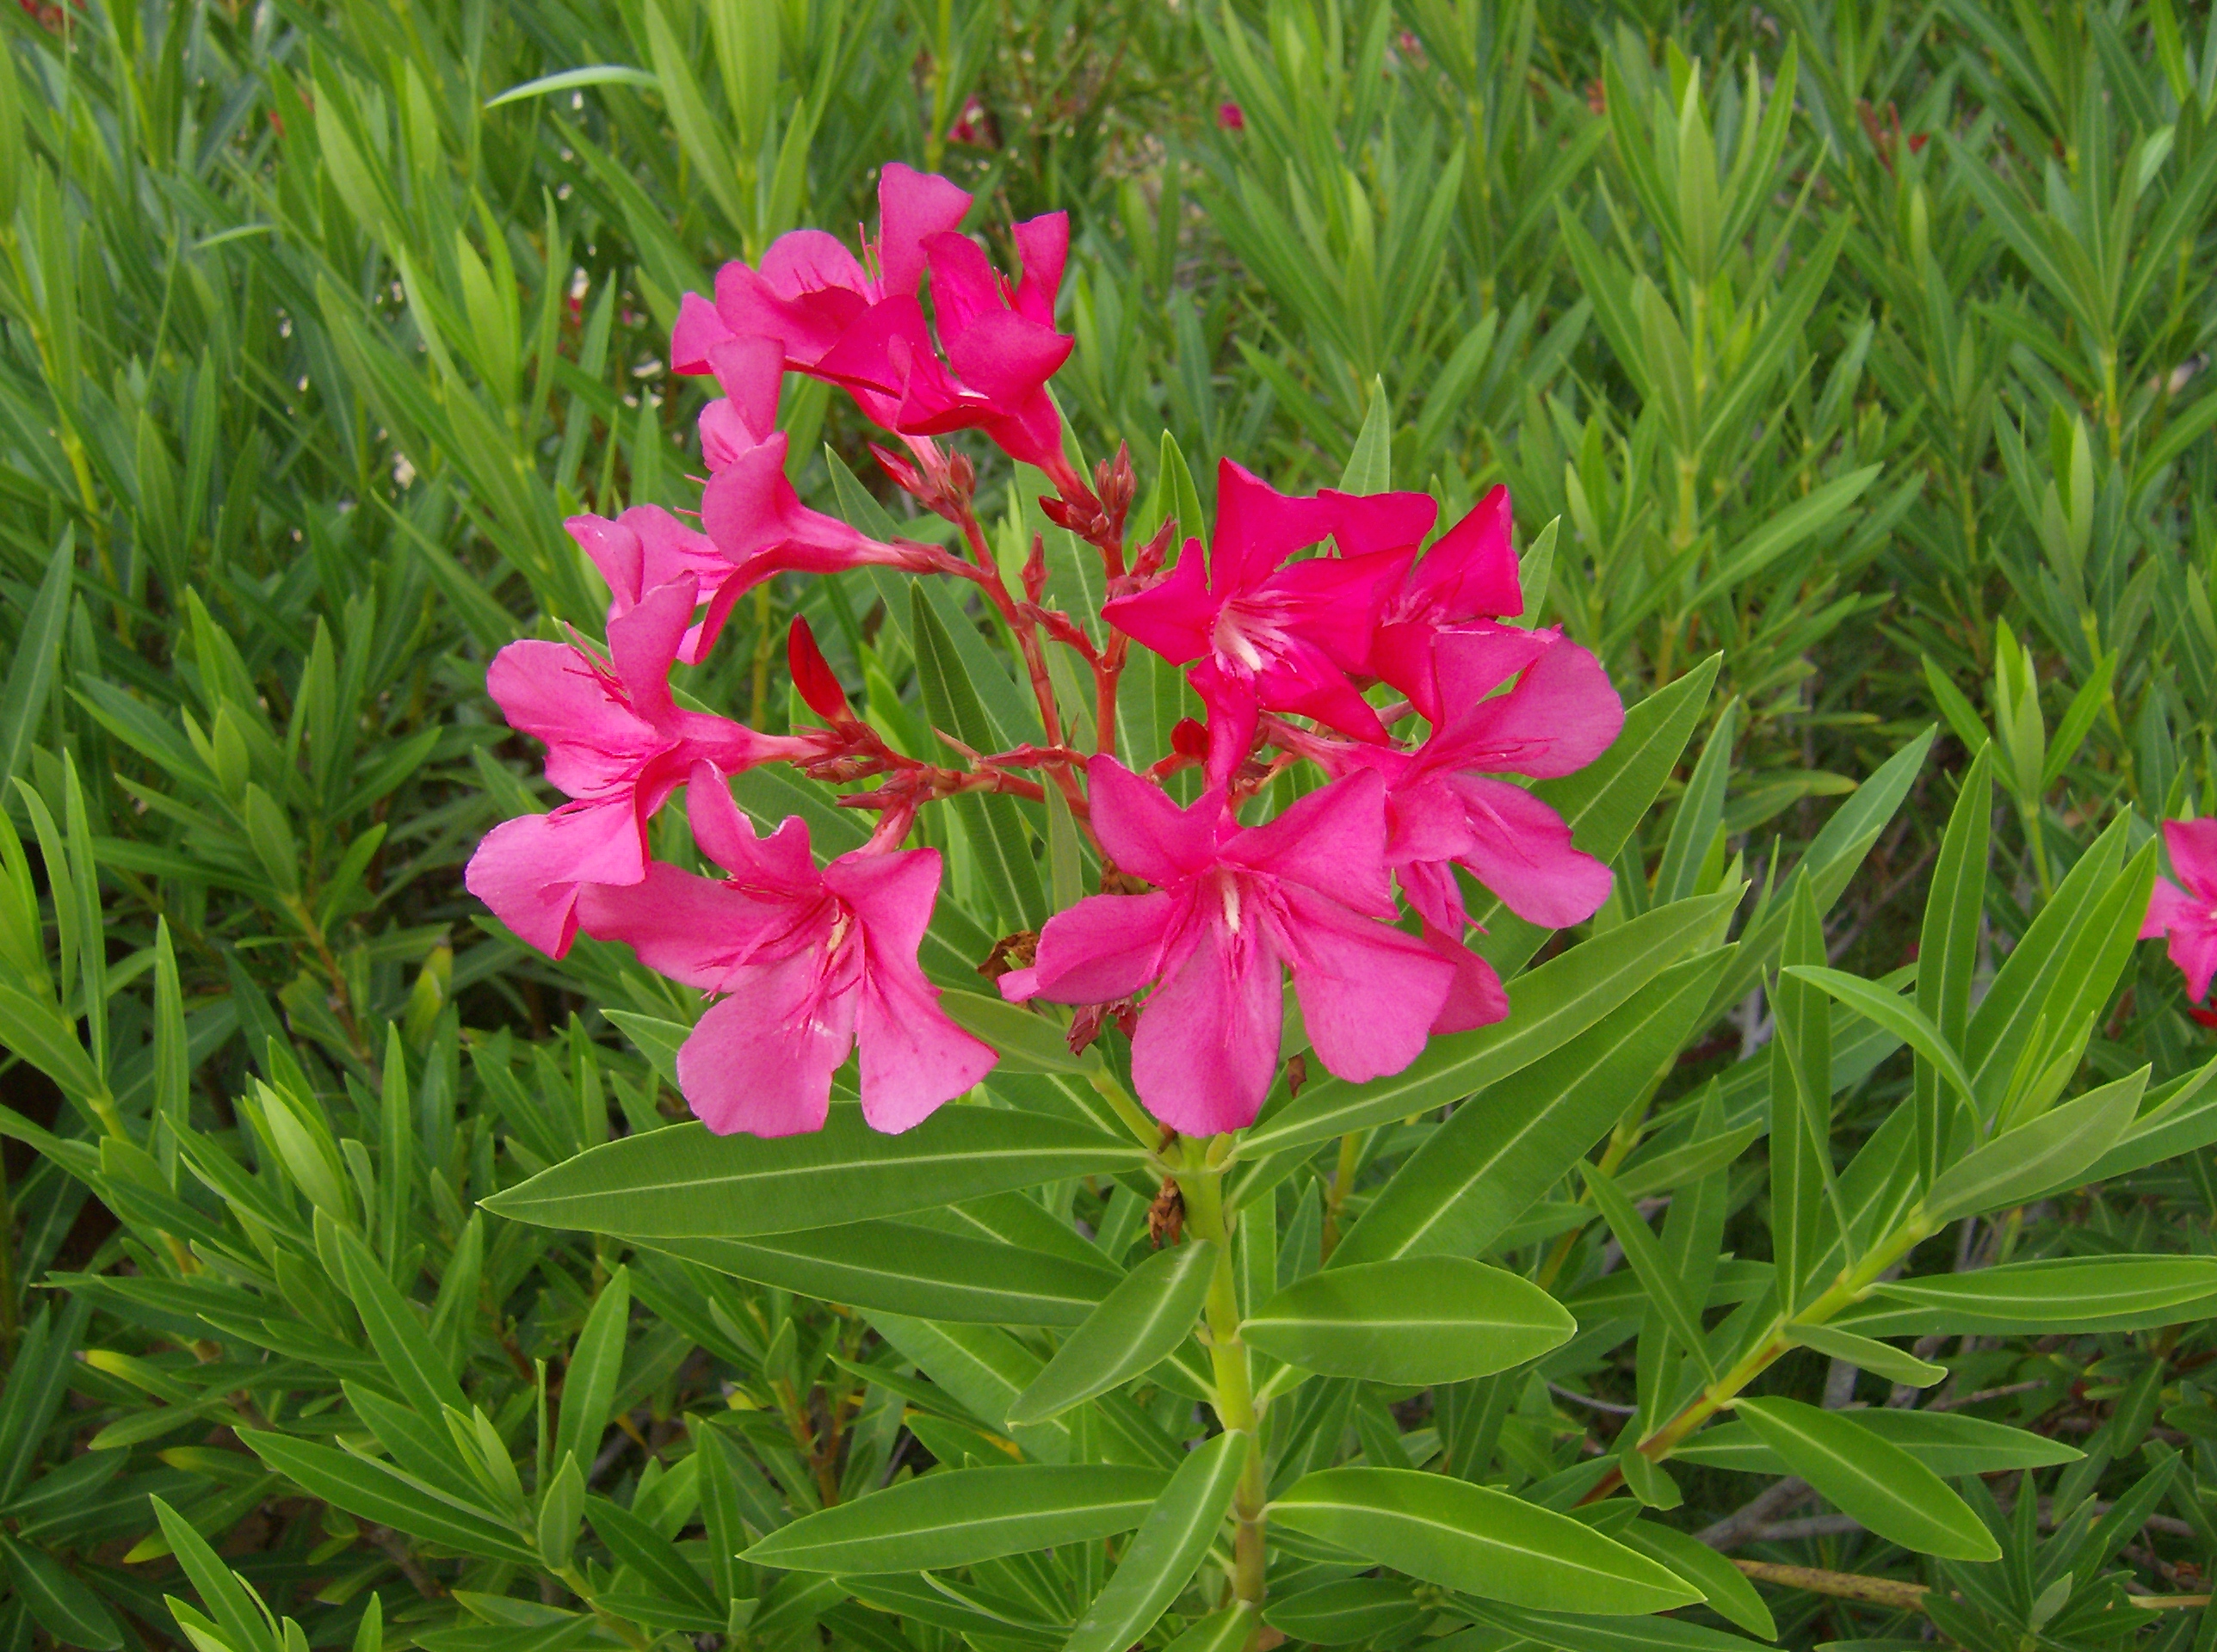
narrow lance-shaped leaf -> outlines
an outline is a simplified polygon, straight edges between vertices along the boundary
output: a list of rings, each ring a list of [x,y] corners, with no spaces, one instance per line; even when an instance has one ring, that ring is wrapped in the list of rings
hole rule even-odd
[[[1581,1164],[1580,1168],[1595,1201],[1624,1251],[1625,1257],[1646,1289],[1650,1302],[1660,1311],[1674,1338],[1701,1363],[1706,1374],[1714,1378],[1715,1372],[1709,1364],[1698,1305],[1686,1298],[1680,1279],[1668,1265],[1655,1236],[1632,1203],[1625,1199],[1605,1173],[1591,1164]]]
[[[1992,751],[1992,743],[1981,742],[1952,812],[1935,867],[1920,935],[1917,1000],[1919,1008],[1949,1047],[1961,1049],[1967,1034],[1971,983],[1976,963],[1990,854]],[[1939,1094],[1940,1071],[1932,1061],[1920,1054],[1916,1064],[1914,1105],[1917,1109],[1919,1180],[1928,1185],[1939,1174],[1946,1146]]]
[[[1114,1575],[1088,1606],[1065,1645],[1064,1652],[1121,1652],[1139,1642],[1186,1586],[1207,1555],[1229,1508],[1254,1442],[1247,1433],[1220,1433],[1187,1455],[1126,1546]]]
[[[621,1370],[628,1329],[630,1294],[627,1270],[619,1266],[596,1298],[571,1353],[564,1378],[551,1458],[556,1464],[571,1455],[589,1464],[596,1458]]]
[[[742,1556],[751,1563],[791,1570],[861,1574],[937,1569],[1117,1534],[1139,1525],[1167,1485],[1170,1476],[1157,1470],[1105,1464],[1029,1465],[937,1471],[794,1521],[754,1545]]]
[[[698,1125],[677,1125],[605,1143],[483,1201],[494,1213],[540,1225],[662,1237],[744,1237],[895,1215],[1078,1175],[1110,1174],[1138,1166],[1146,1156],[1140,1147],[1057,1119],[1022,1112],[950,1106],[901,1135],[886,1135],[867,1126],[855,1103],[833,1101],[825,1127],[813,1133],[772,1139],[714,1136]]]
[[[1011,1424],[1040,1423],[1152,1367],[1192,1335],[1219,1259],[1220,1247],[1207,1242],[1194,1242],[1156,1252],[1124,1278],[1074,1331],[1008,1410]]]
[[[1843,1511],[1880,1535],[1918,1552],[1970,1562],[1998,1559],[2000,1551],[1990,1531],[1965,1502],[1935,1474],[1899,1447],[1873,1435],[1838,1413],[1786,1399],[1740,1400],[1736,1411],[1791,1469]]]
[[[1536,1358],[1571,1337],[1577,1323],[1555,1299],[1521,1276],[1461,1257],[1417,1256],[1324,1270],[1278,1291],[1242,1322],[1241,1336],[1250,1344],[1287,1362],[1316,1372],[1424,1387],[1488,1375]]]
[[[1491,1489],[1415,1470],[1351,1466],[1309,1473],[1270,1506],[1271,1519],[1423,1581],[1519,1606],[1606,1614],[1641,1614],[1669,1609],[1699,1599],[1699,1593],[1673,1573],[1574,1519]]]
[[[2071,1183],[2103,1155],[2133,1121],[2151,1069],[2144,1067],[1998,1136],[1951,1166],[1933,1182],[1924,1203],[1935,1221],[2004,1208]]]

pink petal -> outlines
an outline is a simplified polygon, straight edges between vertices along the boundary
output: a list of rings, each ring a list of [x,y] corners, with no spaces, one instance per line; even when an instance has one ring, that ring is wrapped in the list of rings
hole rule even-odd
[[[1406,564],[1406,552],[1388,550],[1361,556],[1311,558],[1287,564],[1259,584],[1257,597],[1278,597],[1288,603],[1294,632],[1316,645],[1343,672],[1365,669],[1374,631],[1373,618],[1383,590],[1399,576]]]
[[[1095,756],[1086,765],[1091,823],[1102,847],[1118,867],[1152,884],[1167,886],[1207,868],[1214,861],[1218,823],[1223,817],[1223,795],[1212,790],[1189,809],[1182,809],[1159,785],[1137,776],[1110,756]]]
[[[1208,1136],[1251,1125],[1271,1083],[1276,1063],[1282,1020],[1282,996],[1278,956],[1253,925],[1235,937],[1219,922],[1205,926],[1183,965],[1152,995],[1141,1013],[1133,1042],[1133,1078],[1140,1099],[1154,1116],[1184,1134]]]
[[[929,923],[942,877],[942,859],[937,850],[926,848],[891,853],[853,851],[831,861],[821,873],[824,885],[851,907],[862,930],[873,966],[901,962],[914,969],[918,946]]]
[[[2217,974],[2217,922],[2191,916],[2174,925],[2168,932],[2168,951],[2171,959],[2184,973],[2190,999],[2197,1004],[2208,997],[2213,976]]]
[[[1172,664],[1185,664],[1208,653],[1219,603],[1207,593],[1207,564],[1200,540],[1189,538],[1167,576],[1144,591],[1112,599],[1104,605],[1102,614],[1108,622]]]
[[[1269,661],[1255,680],[1263,706],[1307,716],[1360,740],[1383,741],[1386,733],[1375,712],[1322,650],[1298,637],[1286,638],[1277,656]]]
[[[1506,1019],[1510,1008],[1504,989],[1493,965],[1456,940],[1454,932],[1443,932],[1426,923],[1421,934],[1425,945],[1452,965],[1455,975],[1432,1031],[1436,1035],[1468,1031]]]
[[[1070,227],[1066,213],[1054,212],[1015,224],[1012,232],[1021,260],[1021,274],[1014,300],[1018,311],[1048,329],[1054,325],[1054,306],[1067,256]]]
[[[776,546],[781,538],[781,519],[792,491],[785,475],[786,437],[781,432],[749,451],[735,454],[710,477],[701,497],[701,521],[707,534],[721,555],[733,564],[741,564]]]
[[[766,440],[775,429],[784,368],[784,347],[781,340],[758,336],[736,336],[713,346],[707,358],[721,390],[740,416],[747,429],[758,440]]]
[[[966,388],[981,397],[995,410],[1013,410],[1035,395],[1070,355],[1075,340],[1007,310],[999,310],[984,316],[960,335],[942,334],[948,361]]]
[[[699,293],[688,292],[682,296],[679,313],[673,329],[670,357],[672,372],[695,375],[709,372],[709,353],[713,346],[732,336],[732,331],[712,303]]]
[[[2164,836],[2174,873],[2185,888],[2208,902],[2217,903],[2217,817],[2195,820],[2166,821],[2164,824]]]
[[[1226,673],[1212,658],[1193,669],[1188,676],[1207,710],[1206,777],[1211,788],[1227,788],[1232,776],[1253,751],[1262,703],[1256,683]]]
[[[1461,729],[1474,723],[1478,731],[1467,737],[1481,745],[1486,734],[1512,713],[1491,703],[1498,689],[1547,655],[1560,638],[1559,632],[1530,631],[1482,620],[1442,627],[1422,620],[1379,627],[1372,645],[1373,669],[1408,694],[1422,713],[1436,725]]]
[[[882,169],[879,190],[880,223],[878,253],[884,293],[889,296],[914,295],[922,280],[926,264],[922,243],[931,235],[956,230],[972,202],[972,196],[940,176],[920,173],[898,162]]]
[[[1409,597],[1442,620],[1454,622],[1480,617],[1516,617],[1524,607],[1517,561],[1512,547],[1510,498],[1506,486],[1496,485],[1475,507],[1428,549],[1414,568],[1409,582]]]
[[[939,1008],[936,993],[928,984],[911,956],[905,968],[882,968],[874,959],[866,967],[857,1014],[860,1095],[865,1119],[874,1129],[888,1133],[904,1132],[979,1082],[998,1060],[995,1051],[954,1024]]]
[[[1288,955],[1308,1037],[1326,1069],[1348,1082],[1361,1082],[1403,1069],[1423,1049],[1455,979],[1455,967],[1422,941],[1305,888],[1287,888]]]
[[[1572,847],[1570,829],[1549,805],[1510,783],[1459,774],[1451,782],[1467,806],[1470,834],[1458,859],[1517,916],[1547,928],[1560,928],[1588,919],[1608,899],[1612,875],[1605,864]]]
[[[637,533],[620,521],[591,515],[582,515],[565,519],[565,528],[592,562],[610,589],[612,601],[608,618],[612,620],[627,610],[637,600],[642,590],[642,548]]]
[[[689,781],[688,817],[697,845],[712,861],[726,869],[735,882],[760,895],[799,899],[815,897],[822,889],[822,878],[812,860],[808,825],[800,816],[789,816],[769,838],[758,838],[751,821],[739,811],[723,778],[705,764],[694,769]]]
[[[1220,597],[1258,583],[1294,552],[1320,542],[1332,532],[1337,514],[1331,506],[1314,497],[1283,496],[1228,458],[1219,465],[1217,522],[1211,549],[1212,590]]]
[[[2195,904],[2190,897],[2176,885],[2158,876],[2152,887],[2148,910],[2138,936],[2143,940],[2155,938],[2189,919]]]
[[[646,866],[644,841],[633,801],[627,795],[602,802],[567,804],[548,814],[520,817],[503,822],[485,835],[466,868],[466,887],[525,942],[557,959],[565,956],[577,929],[577,906],[580,883],[636,883]]]
[[[653,727],[617,701],[591,657],[573,645],[528,639],[507,645],[496,656],[487,672],[487,688],[514,728],[544,742],[549,749],[546,770],[550,781],[571,798],[594,798],[625,784],[643,755],[656,749],[660,740]]]
[[[612,662],[628,693],[633,709],[649,719],[668,716],[674,709],[667,679],[691,622],[698,598],[699,581],[688,572],[646,592],[628,613],[608,625],[608,638]]]
[[[969,237],[955,232],[940,232],[924,238],[922,249],[929,268],[932,310],[941,339],[955,338],[990,315],[1004,308],[997,278],[985,251]]]
[[[729,990],[736,972],[764,942],[788,935],[797,910],[792,904],[755,897],[727,885],[661,862],[650,862],[641,880],[629,885],[585,885],[577,899],[577,925],[595,939],[630,945],[644,965],[669,978],[703,990]],[[776,948],[781,953],[794,950],[788,945]]]
[[[1470,704],[1467,687],[1457,680],[1466,667],[1475,675],[1487,670],[1504,646],[1490,638],[1472,641],[1467,659],[1460,651],[1466,641],[1442,634],[1440,687],[1444,706],[1468,706],[1467,712],[1447,712],[1447,721],[1426,754],[1426,761],[1543,778],[1569,774],[1595,761],[1615,741],[1624,723],[1623,707],[1598,660],[1582,646],[1557,636],[1509,693]]]
[[[1417,913],[1429,928],[1451,936],[1460,935],[1467,925],[1468,918],[1460,885],[1448,860],[1414,860],[1395,866],[1396,877],[1411,909]]]
[[[812,949],[738,972],[732,993],[706,1012],[677,1054],[679,1085],[693,1111],[713,1132],[778,1137],[819,1130],[827,1118],[831,1080],[853,1045],[854,993],[823,994],[819,955]]]
[[[1334,512],[1333,536],[1344,556],[1356,557],[1375,552],[1413,550],[1421,544],[1436,520],[1438,504],[1430,495],[1417,492],[1384,492],[1361,496],[1325,489],[1318,496]]]
[[[979,427],[1013,459],[1046,471],[1065,463],[1062,418],[1050,394],[1042,387],[1024,398],[1009,417],[988,419]]]
[[[759,273],[737,260],[726,264],[718,272],[715,309],[726,327],[735,334],[781,339],[787,364],[807,371],[868,307],[867,281],[860,265],[835,236],[805,229],[780,237],[768,250]]]
[[[1302,796],[1277,817],[1260,828],[1242,831],[1222,852],[1225,860],[1319,891],[1349,907],[1389,920],[1395,915],[1386,865],[1385,784],[1377,774],[1365,769]]]
[[[1035,996],[1065,1004],[1101,1003],[1134,994],[1157,976],[1176,902],[1168,893],[1154,892],[1136,896],[1095,895],[1049,918],[1041,934],[1034,967],[1001,978],[1004,996],[1020,1002]],[[1013,993],[1009,985],[1017,973],[1025,977]]]
[[[814,367],[815,374],[837,383],[903,396],[925,395],[934,406],[954,393],[946,382],[921,306],[912,296],[883,300],[857,317]]]

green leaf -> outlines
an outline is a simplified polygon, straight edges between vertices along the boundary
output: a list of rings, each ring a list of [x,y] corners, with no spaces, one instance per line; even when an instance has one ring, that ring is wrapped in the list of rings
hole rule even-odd
[[[1386,491],[1391,488],[1391,416],[1382,378],[1374,375],[1370,387],[1365,418],[1337,485],[1339,491],[1353,494],[1374,494]]]
[[[1701,1320],[1701,1304],[1689,1300],[1652,1229],[1634,1207],[1597,1167],[1582,1162],[1579,1167],[1588,1188],[1637,1277],[1646,1290],[1648,1299],[1682,1347],[1689,1350],[1713,1379],[1715,1373],[1708,1359],[1706,1334]]]
[[[460,1388],[432,1344],[412,1305],[401,1295],[354,1230],[330,1223],[330,1245],[337,1252],[349,1295],[391,1382],[420,1417],[436,1424],[448,1409],[467,1409]]]
[[[622,1368],[628,1331],[631,1297],[627,1269],[619,1265],[595,1299],[571,1354],[565,1374],[551,1458],[556,1463],[573,1455],[580,1464],[590,1464],[598,1455]]]
[[[1306,1086],[1300,1097],[1264,1117],[1241,1138],[1241,1156],[1249,1159],[1410,1116],[1479,1090],[1537,1061],[1616,1011],[1714,926],[1738,899],[1738,891],[1663,906],[1572,948],[1507,983],[1510,1012],[1504,1020],[1470,1032],[1433,1037],[1422,1054],[1400,1073],[1358,1084],[1325,1076]]]
[[[1906,1451],[1859,1427],[1843,1414],[1785,1399],[1739,1400],[1736,1414],[1798,1475],[1837,1507],[1875,1533],[1915,1551],[1959,1560],[1989,1561],[1999,1558],[2000,1550],[1991,1532],[1959,1495]]]
[[[15,1593],[59,1646],[95,1649],[99,1652],[113,1652],[125,1644],[120,1629],[100,1597],[40,1549],[0,1533],[0,1558]]]
[[[1488,1375],[1536,1358],[1573,1335],[1577,1323],[1553,1297],[1518,1275],[1459,1256],[1414,1256],[1323,1270],[1278,1291],[1242,1322],[1242,1339],[1277,1359],[1316,1372],[1403,1385],[1427,1386]]]
[[[1948,823],[1935,868],[1924,912],[1919,945],[1917,1005],[1950,1048],[1961,1048],[1967,1033],[1972,978],[1976,967],[1991,848],[1992,746],[1981,737]],[[1918,1060],[1915,1081],[1921,1180],[1929,1183],[1940,1174],[1946,1142],[1937,1089],[1940,1072],[1928,1058]]]
[[[73,525],[65,527],[12,645],[14,652],[0,695],[0,798],[6,796],[9,781],[20,768],[45,714],[62,652],[62,642],[74,571],[75,532]]]
[[[157,1495],[149,1498],[170,1549],[191,1581],[201,1604],[213,1613],[237,1652],[256,1647],[268,1638],[267,1614],[252,1592],[220,1557],[195,1528]]]
[[[1753,1652],[1753,1643],[1705,1625],[1665,1618],[1651,1618],[1637,1624],[1584,1613],[1535,1612],[1489,1606],[1479,1609],[1485,1621],[1520,1637],[1519,1645],[1536,1643],[1569,1652]]]
[[[260,1430],[239,1429],[237,1435],[272,1470],[285,1476],[309,1494],[361,1519],[395,1528],[421,1540],[450,1546],[469,1553],[530,1567],[537,1563],[534,1552],[516,1531],[469,1513],[416,1485],[407,1476],[385,1464],[327,1446]]]
[[[565,1452],[559,1459],[559,1467],[540,1494],[536,1517],[536,1538],[543,1564],[558,1571],[569,1565],[579,1525],[584,1513],[586,1495],[583,1472],[574,1454]],[[713,1501],[707,1485],[724,1486],[728,1477],[713,1472],[704,1477],[703,1503]]]
[[[599,1146],[481,1202],[496,1214],[538,1225],[631,1234],[645,1238],[752,1236],[890,1216],[1077,1175],[1110,1174],[1141,1165],[1145,1150],[1095,1131],[1040,1114],[959,1105],[944,1107],[909,1131],[892,1136],[868,1128],[856,1103],[833,1101],[824,1130],[775,1139],[713,1135],[697,1124],[674,1126]]]
[[[1896,1036],[1928,1059],[1967,1102],[1975,1100],[1975,1093],[1960,1057],[1922,1010],[1886,989],[1845,972],[1818,966],[1791,965],[1783,972],[1808,983]]]
[[[2097,1325],[2104,1328],[2146,1328],[2202,1317],[2203,1300],[2217,1295],[2217,1259],[2128,1255],[2093,1261],[2056,1259],[2008,1263],[1969,1273],[1880,1282],[1872,1288],[1875,1296],[1929,1310],[1966,1333],[2046,1334]]]
[[[675,1545],[636,1513],[602,1496],[588,1495],[584,1511],[595,1531],[616,1560],[673,1600],[689,1605],[720,1622],[724,1611],[701,1576],[682,1556]]]
[[[1220,1254],[1219,1246],[1205,1242],[1193,1242],[1155,1252],[1127,1275],[1063,1343],[1041,1372],[1010,1407],[1007,1416],[1011,1424],[1041,1423],[1152,1367],[1183,1343],[1193,1332]]]
[[[1635,1519],[1610,1534],[1624,1544],[1663,1563],[1702,1592],[1708,1606],[1732,1623],[1767,1641],[1775,1641],[1778,1632],[1775,1619],[1759,1593],[1725,1556],[1692,1536],[1651,1521]]]
[[[2069,1187],[2107,1152],[2133,1122],[2151,1069],[2146,1066],[2127,1076],[2114,1081],[1995,1137],[1948,1168],[1933,1184],[1924,1200],[1932,1220],[1943,1222],[2019,1204],[2053,1189]]]
[[[874,1573],[939,1569],[1121,1533],[1141,1524],[1170,1479],[1158,1470],[1105,1464],[1055,1465],[1024,1464],[986,1469],[940,1470],[806,1517],[763,1538],[743,1555],[750,1563],[807,1572]]]
[[[1669,1062],[1701,1013],[1730,954],[1726,948],[1679,965],[1662,975],[1631,1007],[1595,1026],[1558,1051],[1488,1088],[1459,1107],[1391,1180],[1332,1255],[1335,1267],[1419,1254],[1471,1254],[1484,1249],[1572,1167]]]
[[[1270,1506],[1272,1520],[1429,1582],[1522,1606],[1619,1615],[1658,1612],[1697,1600],[1701,1595],[1666,1569],[1570,1518],[1488,1488],[1416,1470],[1357,1467],[1328,1469],[1308,1474]]]
[[[1659,903],[1678,901],[1696,895],[1699,873],[1720,828],[1740,705],[1737,698],[1726,704],[1707,742],[1673,815],[1663,856],[1655,875],[1653,898]]]
[[[1064,1652],[1120,1652],[1139,1643],[1194,1576],[1221,1526],[1253,1446],[1251,1435],[1229,1431],[1214,1437],[1188,1454],[1123,1550],[1114,1575],[1088,1606],[1064,1646]]]
[[[1901,1385],[1924,1389],[1947,1378],[1948,1368],[1921,1359],[1906,1351],[1829,1324],[1790,1324],[1786,1333],[1797,1341],[1833,1359],[1842,1360]]]
[[[1320,1645],[1348,1645],[1407,1627],[1428,1615],[1407,1583],[1382,1578],[1353,1577],[1324,1584],[1271,1600],[1263,1612],[1264,1622],[1285,1633],[1289,1640]]]
[[[997,1070],[1001,1075],[1028,1072],[1054,1072],[1088,1075],[1102,1070],[1100,1057],[1090,1051],[1080,1055],[1070,1051],[1066,1032],[1058,1024],[1024,1007],[993,996],[942,987],[939,998],[941,1009],[959,1026],[993,1048],[1003,1058]]]
[[[2084,1454],[2066,1444],[1999,1423],[1953,1413],[1876,1408],[1841,1412],[1856,1426],[1909,1452],[1936,1474],[1948,1477],[2046,1467],[2078,1460]],[[1727,1421],[1708,1428],[1676,1449],[1673,1460],[1751,1473],[1782,1475],[1790,1472],[1785,1462],[1746,1422]]]
[[[1120,1280],[1114,1268],[906,1223],[868,1221],[752,1239],[666,1239],[640,1243],[742,1279],[854,1306],[936,1320],[1014,1325],[1073,1326],[1082,1323]]]
[[[605,65],[584,66],[538,77],[510,88],[486,102],[482,107],[487,111],[514,102],[588,86],[613,83],[645,87],[658,87],[659,83],[652,72],[634,67]]]

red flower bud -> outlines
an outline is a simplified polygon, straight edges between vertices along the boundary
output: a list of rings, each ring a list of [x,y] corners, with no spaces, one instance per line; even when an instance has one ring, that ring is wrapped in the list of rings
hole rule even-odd
[[[834,723],[853,720],[845,693],[822,653],[804,617],[794,615],[788,632],[788,663],[794,682],[803,700],[818,714]]]

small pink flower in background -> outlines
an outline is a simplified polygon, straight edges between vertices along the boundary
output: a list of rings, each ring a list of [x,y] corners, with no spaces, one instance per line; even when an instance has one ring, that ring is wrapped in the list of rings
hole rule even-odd
[[[1227,101],[1220,105],[1217,113],[1217,120],[1220,128],[1229,131],[1243,131],[1245,124],[1243,109],[1238,102]]]
[[[981,100],[973,93],[966,101],[958,118],[949,127],[947,135],[950,141],[974,147],[991,146],[990,117]]]
[[[1308,715],[1358,739],[1382,740],[1385,730],[1349,677],[1366,668],[1377,603],[1430,524],[1436,504],[1422,495],[1289,496],[1280,494],[1227,459],[1220,463],[1217,528],[1207,549],[1190,538],[1168,575],[1146,589],[1108,601],[1102,614],[1115,627],[1175,664],[1195,663],[1192,679],[1211,711],[1212,749],[1243,758],[1260,709]],[[1295,552],[1336,534],[1350,554],[1287,560]],[[1212,756],[1212,779],[1222,780],[1222,762]]]
[[[1213,1134],[1251,1124],[1276,1070],[1282,1013],[1281,968],[1290,968],[1309,1039],[1325,1068],[1353,1082],[1400,1070],[1420,1052],[1454,982],[1454,965],[1391,924],[1397,913],[1385,869],[1384,788],[1375,777],[1361,774],[1309,793],[1263,827],[1241,828],[1214,789],[1188,810],[1108,757],[1095,757],[1087,767],[1093,827],[1118,869],[1158,885],[1153,894],[1093,896],[1048,920],[1033,965],[1000,977],[1004,997],[1086,1004],[1127,997],[1152,984],[1133,1038],[1133,1076],[1139,1095],[1155,1116],[1185,1134]]]
[[[580,908],[588,934],[631,945],[646,966],[686,984],[726,996],[706,1012],[677,1055],[679,1085],[694,1112],[713,1132],[775,1137],[818,1130],[826,1119],[832,1076],[859,1045],[860,1099],[867,1122],[883,1132],[905,1131],[978,1082],[996,1063],[996,1053],[948,1020],[916,957],[936,901],[942,866],[937,851],[853,852],[817,867],[806,822],[794,816],[763,839],[736,808],[720,774],[705,764],[691,776],[688,810],[699,847],[730,875],[719,881],[657,863],[637,884],[588,890]]]
[[[1042,466],[1059,480],[1067,472],[1059,420],[1044,385],[1067,357],[1073,341],[1055,330],[1052,310],[1067,249],[1067,215],[1055,213],[1014,226],[1023,268],[1014,284],[993,268],[976,243],[956,232],[973,198],[947,180],[892,163],[880,175],[880,231],[859,260],[836,237],[819,231],[797,231],[778,237],[756,268],[735,260],[719,271],[713,302],[687,293],[672,336],[672,368],[692,374],[714,370],[715,347],[732,338],[776,341],[781,366],[846,388],[868,418],[916,443],[963,428],[979,428],[1017,459]],[[919,299],[929,273],[937,337]]]
[[[2213,976],[2217,976],[2217,817],[2165,822],[2163,830],[2166,849],[2178,883],[2158,877],[2140,938],[2167,937],[2169,959],[2183,971],[2190,999],[2198,1006],[2208,997]]]
[[[765,735],[723,718],[682,710],[675,705],[666,681],[695,607],[696,583],[689,574],[652,591],[608,626],[610,659],[605,663],[577,645],[527,639],[503,648],[488,670],[488,689],[515,728],[547,744],[547,780],[571,799],[547,814],[519,817],[497,826],[483,840],[466,868],[466,885],[522,939],[557,959],[565,954],[577,930],[579,891],[588,885],[636,884],[647,874],[645,823],[699,765],[728,775],[764,761],[803,752],[803,742]]]

